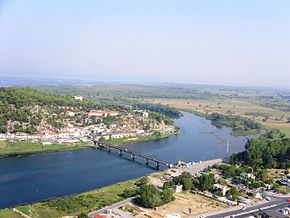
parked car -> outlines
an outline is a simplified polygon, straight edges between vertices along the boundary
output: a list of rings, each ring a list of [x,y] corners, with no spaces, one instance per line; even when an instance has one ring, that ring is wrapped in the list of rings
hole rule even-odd
[[[282,179],[278,180],[277,179],[277,183],[281,184],[279,185],[287,186],[289,184],[287,182]]]

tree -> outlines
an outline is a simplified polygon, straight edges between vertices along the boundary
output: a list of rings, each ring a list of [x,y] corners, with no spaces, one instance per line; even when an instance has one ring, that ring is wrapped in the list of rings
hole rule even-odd
[[[172,188],[174,184],[173,181],[165,181],[163,185],[163,190]]]
[[[172,190],[167,188],[168,189],[164,189],[162,192],[162,199],[163,203],[167,203],[173,201],[175,199],[174,196],[174,195]]]
[[[140,190],[140,194],[137,198],[136,201],[143,206],[148,208],[152,208],[160,206],[163,202],[161,197],[161,193],[155,186],[151,185],[143,185],[141,189]],[[167,192],[166,195],[168,194]]]
[[[88,217],[86,213],[82,213],[77,216],[79,218],[87,218]]]
[[[245,145],[246,150],[237,154],[231,155],[231,163],[239,163],[246,164],[253,167],[254,169],[262,167],[269,168],[277,167],[282,168],[286,168],[290,165],[289,161],[290,155],[290,138],[284,138],[284,134],[277,131],[272,131],[267,134],[258,138],[248,140],[246,147]]]
[[[176,177],[173,178],[173,183],[176,185],[181,185],[183,186],[183,190],[187,191],[188,190],[192,189],[193,186],[192,181],[192,175],[189,173],[182,173],[180,176]]]
[[[201,176],[198,179],[198,187],[201,191],[212,190],[213,186],[215,182],[215,180],[213,176],[211,175],[207,175],[205,174]]]
[[[231,187],[230,191],[232,200],[235,201],[239,198],[238,197],[240,194],[237,189],[236,187]]]
[[[258,169],[256,170],[257,178],[264,182],[265,181],[268,179],[268,174],[267,170],[263,169]]]
[[[137,183],[137,186],[141,187],[142,186],[147,185],[149,180],[147,176],[142,177]]]
[[[182,177],[181,183],[183,187],[183,190],[186,191],[187,191],[193,188],[193,185],[192,180],[186,177],[184,177],[183,179]]]
[[[153,134],[154,137],[160,137],[161,136],[161,132],[159,131],[154,131]]]

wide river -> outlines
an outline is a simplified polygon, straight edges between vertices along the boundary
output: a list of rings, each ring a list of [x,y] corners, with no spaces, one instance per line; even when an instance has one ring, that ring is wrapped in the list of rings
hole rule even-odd
[[[6,158],[0,159],[0,207],[5,207],[73,194],[83,192],[116,183],[122,181],[139,177],[154,171],[155,170],[140,163],[127,160],[117,155],[100,150],[89,148],[79,150],[38,154],[26,156]],[[126,146],[130,150],[136,151],[142,153],[173,163],[179,160],[190,161],[198,161],[229,156],[231,153],[243,150],[246,141],[246,137],[236,137],[231,135],[231,129],[227,128],[219,129],[210,124],[208,120],[185,112],[183,117],[175,120],[175,124],[180,127],[180,133],[176,136],[172,136],[165,139],[140,143]],[[230,145],[227,152],[227,140]]]

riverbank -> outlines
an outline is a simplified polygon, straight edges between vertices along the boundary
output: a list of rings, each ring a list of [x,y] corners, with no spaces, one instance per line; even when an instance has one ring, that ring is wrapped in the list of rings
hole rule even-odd
[[[171,136],[176,135],[179,133],[179,129],[180,128],[176,127],[177,129],[176,131],[168,133],[160,134],[155,134],[147,136],[135,137],[127,138],[111,139],[105,140],[106,143],[119,146],[123,145],[127,145],[144,142],[147,141],[158,140],[167,138]]]
[[[259,124],[254,121],[250,124],[248,124],[249,119],[245,119],[245,118],[238,116],[228,115],[216,114],[222,118],[217,120],[212,120],[212,114],[205,113],[201,112],[191,109],[182,109],[182,111],[188,112],[200,117],[206,118],[206,119],[211,121],[211,124],[217,127],[217,128],[228,127],[232,129],[232,134],[235,136],[255,136],[260,134],[262,130],[266,131],[266,128],[262,125]],[[246,125],[255,125],[260,127],[256,128],[251,129]]]
[[[269,130],[278,129],[283,133],[289,138],[290,136],[290,123],[287,122],[287,119],[290,115],[289,111],[285,110],[280,106],[282,105],[278,106],[281,102],[276,105],[272,105],[271,106],[272,102],[264,102],[265,98],[255,99],[250,98],[246,99],[246,98],[229,99],[227,95],[227,99],[217,98],[207,99],[203,98],[199,99],[189,99],[175,98],[177,99],[153,98],[145,99],[145,102],[153,102],[156,104],[168,105],[177,109],[190,112],[203,117],[207,115],[215,112],[224,115],[228,115],[230,114],[239,116],[243,118],[250,119],[262,125],[263,130],[271,129]],[[246,133],[236,132],[235,135],[252,135],[252,132]]]
[[[90,143],[81,143],[83,142],[75,143],[67,143],[59,144],[55,143],[47,145],[44,145],[40,142],[14,142],[4,140],[6,141],[0,141],[0,158],[8,157],[12,157],[25,155],[29,155],[38,153],[61,152],[59,151],[75,150],[90,147]],[[106,144],[107,143],[114,145],[121,145],[145,142],[145,141],[158,140],[170,137],[170,136],[178,134],[178,130],[175,131],[170,133],[150,135],[151,136],[146,136],[131,138],[126,138],[112,139],[106,140]]]
[[[7,157],[11,157],[24,155],[28,155],[38,153],[45,153],[62,151],[71,150],[75,150],[84,148],[89,147],[89,143],[72,143],[54,144],[44,145],[40,142],[18,142],[4,141],[0,141],[0,158]]]
[[[5,197],[0,200],[1,207],[8,207],[16,205],[20,202],[34,202],[49,199],[58,196],[60,197],[104,187],[118,182],[140,177],[153,172],[153,169],[143,165],[144,161],[138,162],[134,162],[129,160],[98,149],[85,148],[74,151],[52,153],[45,155],[32,155],[20,158],[3,158],[0,160],[1,170],[1,181],[0,194]],[[245,138],[231,136],[228,128],[218,130],[214,127],[206,120],[185,112],[183,117],[175,120],[175,125],[180,127],[180,134],[161,140],[153,140],[149,142],[134,143],[126,148],[131,151],[144,154],[166,161],[174,163],[180,160],[188,162],[212,159],[214,151],[215,158],[220,157],[224,157],[231,153],[235,153],[244,150]],[[228,154],[226,151],[226,143],[228,139],[230,144],[236,146],[231,146]]]
[[[100,209],[106,206],[108,206],[121,201],[125,199],[122,195],[125,190],[132,190],[135,188],[135,184],[141,179],[135,179],[122,182],[99,189],[72,196],[54,199],[48,201],[35,203],[27,205],[21,206],[16,207],[17,210],[31,217],[37,217],[48,218],[52,217],[73,216],[86,217],[86,214],[91,211]],[[8,217],[13,218],[20,218],[22,217],[11,208],[7,208],[5,209],[0,209],[0,218],[4,218]]]

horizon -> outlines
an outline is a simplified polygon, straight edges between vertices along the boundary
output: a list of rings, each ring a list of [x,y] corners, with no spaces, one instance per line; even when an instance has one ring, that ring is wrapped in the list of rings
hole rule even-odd
[[[68,85],[77,86],[87,86],[108,85],[112,85],[119,84],[117,85],[140,86],[156,86],[160,85],[169,87],[185,85],[190,86],[201,86],[217,88],[218,87],[232,88],[241,89],[268,90],[277,91],[283,91],[290,92],[290,87],[260,86],[252,86],[233,84],[212,83],[198,82],[178,82],[146,81],[140,81],[118,80],[88,80],[83,78],[51,77],[29,77],[31,76],[26,77],[4,76],[0,75],[0,79],[3,78],[9,79],[1,83],[0,80],[0,86],[6,83],[9,83],[9,85],[5,85],[3,86],[11,87],[15,86],[34,87],[40,86],[42,83],[46,86],[52,86],[57,85],[64,86]],[[20,83],[16,83],[15,81],[16,80]]]
[[[137,2],[126,0],[121,2],[111,1],[52,1],[39,3],[30,0],[24,1],[0,1],[0,76],[38,78],[82,79],[98,81],[109,81],[153,83],[204,84],[234,86],[276,88],[289,89],[290,75],[290,27],[289,1],[237,1],[233,2],[226,0],[217,2],[212,0],[206,1],[141,1]]]

